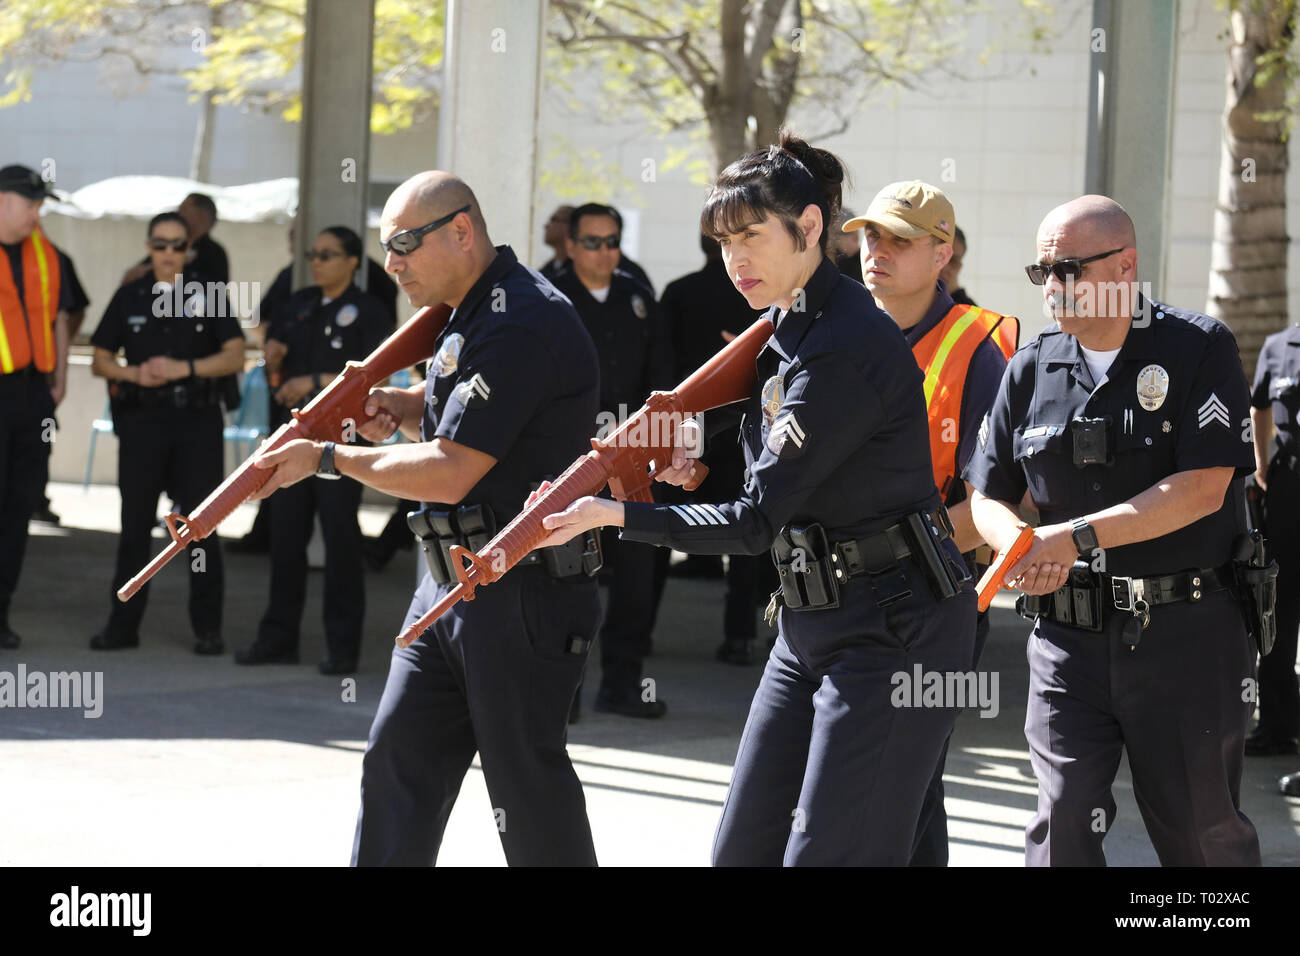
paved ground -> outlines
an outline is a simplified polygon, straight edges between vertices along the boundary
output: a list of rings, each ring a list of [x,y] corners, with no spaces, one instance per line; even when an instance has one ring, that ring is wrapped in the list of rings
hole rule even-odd
[[[118,506],[116,488],[53,486],[55,511],[65,516],[63,529],[36,527],[11,625],[27,639],[18,652],[0,652],[0,671],[103,671],[103,714],[92,720],[75,710],[0,710],[0,865],[342,865],[350,853],[364,740],[384,681],[391,639],[409,600],[414,558],[399,559],[386,572],[369,576],[366,649],[352,702],[339,679],[320,677],[313,666],[324,650],[319,628],[320,574],[312,575],[301,665],[240,668],[230,658],[204,659],[191,654],[181,567],[170,567],[156,580],[139,650],[102,654],[86,647],[107,612]],[[671,709],[667,719],[649,724],[587,712],[572,730],[570,752],[584,782],[600,861],[606,865],[705,865],[748,703],[760,669],[720,665],[711,659],[720,626],[720,583],[671,578],[647,671]],[[1000,676],[1000,714],[989,720],[967,711],[958,724],[946,773],[954,866],[1020,866],[1023,828],[1034,806],[1036,791],[1022,734],[1025,703],[1024,625],[1008,610],[995,608],[993,630],[982,665]],[[1248,761],[1242,804],[1260,831],[1266,864],[1300,866],[1300,800],[1278,796],[1275,778],[1300,766],[1300,757]],[[490,806],[478,769],[471,771],[452,817],[440,864],[474,865],[504,863]],[[228,556],[227,645],[246,644],[266,599],[266,559]],[[1109,859],[1120,865],[1154,865],[1157,861],[1140,822],[1126,765],[1115,788],[1121,815],[1106,842]],[[229,537],[243,532],[252,515],[243,509],[222,529]],[[376,532],[386,515],[368,509],[362,523]],[[596,681],[590,677],[585,697],[589,705]]]

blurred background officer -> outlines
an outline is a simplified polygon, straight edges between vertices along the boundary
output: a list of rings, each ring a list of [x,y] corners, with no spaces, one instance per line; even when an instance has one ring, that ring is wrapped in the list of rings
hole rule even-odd
[[[318,666],[323,675],[353,673],[357,667],[365,612],[362,539],[357,517],[363,486],[354,479],[319,475],[284,489],[275,499],[270,528],[271,564],[269,605],[259,625],[255,643],[235,655],[239,664],[294,663],[298,658],[299,629],[306,597],[308,543],[319,513],[326,553],[323,614],[328,657]],[[395,323],[378,299],[360,291],[352,280],[365,258],[362,239],[348,227],[333,226],[321,231],[308,254],[314,284],[296,293],[267,332],[266,357],[269,378],[279,383],[273,394],[276,408],[272,429],[288,422],[290,409],[305,407],[343,368],[347,361],[363,361],[391,332]]]
[[[1025,731],[1039,788],[1037,812],[1026,829],[1026,863],[1034,866],[1104,865],[1103,841],[1117,813],[1111,790],[1121,758],[1127,749],[1136,800],[1159,859],[1166,866],[1258,866],[1261,854],[1255,828],[1239,809],[1243,744],[1250,708],[1242,689],[1254,674],[1255,654],[1232,586],[1236,543],[1245,526],[1242,479],[1254,469],[1248,426],[1249,392],[1232,332],[1212,318],[1149,301],[1137,293],[1137,255],[1133,223],[1118,202],[1093,194],[1048,212],[1037,232],[1038,261],[1027,268],[1054,323],[1012,358],[965,475],[976,489],[971,510],[981,534],[1000,552],[1019,534],[1017,507],[1027,488],[1042,518],[1031,551],[1004,575],[1027,595],[1017,609],[1037,621],[1029,640],[1030,686]]]
[[[965,236],[961,228],[956,226],[955,235],[952,243],[953,253],[951,257],[940,274],[949,295],[956,304],[972,306],[976,304],[960,284],[960,273],[967,248]]]
[[[46,474],[55,407],[65,391],[68,341],[66,311],[71,306],[69,285],[63,280],[57,252],[38,227],[43,199],[55,195],[39,174],[27,167],[12,165],[0,169],[0,244],[4,247],[7,263],[0,263],[0,648],[16,649],[22,640],[9,626],[10,603],[18,585],[27,541],[29,517],[40,502]]]
[[[221,482],[224,472],[220,378],[237,373],[243,365],[244,342],[237,320],[203,291],[186,292],[185,285],[205,278],[184,268],[188,241],[187,221],[176,213],[162,213],[149,222],[147,244],[152,272],[117,289],[91,341],[94,348],[92,373],[108,380],[115,431],[119,439],[119,487],[121,495],[121,531],[112,586],[114,592],[148,561],[159,495],[167,491],[179,513],[188,514]],[[224,579],[220,541],[214,533],[189,549],[190,590],[189,617],[196,639],[196,654],[220,654]],[[110,613],[105,627],[90,640],[92,649],[107,650],[139,646],[138,631],[148,600],[148,584],[125,604],[110,595]],[[117,364],[117,352],[125,352],[125,364]]]
[[[185,261],[187,270],[197,274],[205,281],[220,282],[229,282],[229,265],[226,250],[211,237],[210,233],[217,221],[217,211],[215,203],[209,195],[191,192],[182,202],[177,210],[189,229],[189,246]],[[124,274],[123,285],[147,275],[152,271],[151,260],[147,257]]]
[[[1292,326],[1267,338],[1259,354],[1252,392],[1251,407],[1257,482],[1265,492],[1265,529],[1269,555],[1278,561],[1277,632],[1272,652],[1259,659],[1259,723],[1245,741],[1245,752],[1249,757],[1296,753],[1300,727],[1300,688],[1296,677],[1297,635],[1300,630],[1300,424],[1300,327]],[[1270,463],[1269,449],[1276,431],[1279,448]]]
[[[293,262],[278,273],[258,305],[254,334],[263,339],[269,336],[269,331],[293,299],[292,284]],[[225,546],[228,552],[240,554],[264,554],[270,551],[270,512],[274,505],[271,499],[261,500],[254,521],[248,533]],[[367,287],[365,294],[376,299],[391,323],[395,327],[397,317],[396,308],[397,288],[380,263],[370,257],[365,257]],[[268,391],[269,420],[275,421],[277,414],[276,389],[271,387]],[[290,255],[294,255],[295,228],[291,225],[287,233]],[[409,534],[405,524],[405,512],[411,509],[409,505],[400,509],[401,529]]]
[[[832,233],[831,242],[836,251],[835,264],[841,273],[859,282],[864,282],[861,259],[861,226],[850,228],[845,224],[840,229]],[[862,219],[848,209],[841,212],[841,223],[856,222],[861,223]]]
[[[673,387],[671,340],[649,285],[620,269],[621,219],[612,207],[591,202],[577,207],[570,216],[569,266],[555,284],[575,306],[600,355],[601,412],[617,417],[619,423],[639,409],[653,390]],[[650,649],[655,608],[655,549],[650,545],[620,540],[616,534],[607,531],[603,536],[609,588],[608,599],[600,634],[602,678],[594,709],[636,717],[661,717],[667,710],[663,700],[642,698],[642,664]]]
[[[570,205],[559,205],[547,221],[544,228],[544,243],[552,249],[553,256],[537,270],[549,280],[554,283],[566,268],[568,263],[567,243],[569,236],[569,221],[574,207]]]
[[[762,314],[751,309],[729,278],[717,239],[701,234],[699,243],[707,261],[702,269],[673,281],[665,289],[661,303],[673,348],[672,385],[679,383],[701,366],[730,340],[726,337],[739,335]],[[762,566],[771,562],[766,555],[734,554],[727,557],[726,584],[723,617],[723,641],[714,654],[719,661],[741,665],[752,664],[757,615],[756,603]],[[745,485],[744,456],[739,444],[739,423],[733,424],[711,436],[703,461],[710,471],[695,493],[678,493],[674,486],[660,486],[655,491],[664,501],[725,500]],[[690,556],[683,564],[688,566],[694,561],[718,561],[713,555]],[[654,549],[666,560],[668,549]]]
[[[939,279],[954,253],[955,211],[942,190],[918,181],[889,184],[875,196],[864,217],[850,219],[842,226],[844,233],[866,231],[861,250],[861,274],[877,305],[898,324],[926,379],[924,384],[935,482],[955,530],[954,538],[974,578],[983,573],[974,550],[984,543],[970,514],[969,485],[958,478],[974,450],[980,425],[993,403],[1008,358],[1016,351],[1019,321],[989,311],[956,305]],[[912,865],[945,866],[948,861],[948,838],[941,780],[947,751],[946,743],[922,808]],[[972,669],[977,668],[989,628],[987,611],[977,616]]]

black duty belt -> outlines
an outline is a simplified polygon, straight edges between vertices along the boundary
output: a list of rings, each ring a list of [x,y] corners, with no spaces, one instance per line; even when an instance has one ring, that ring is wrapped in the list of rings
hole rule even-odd
[[[1107,617],[1118,611],[1140,618],[1144,626],[1149,621],[1150,609],[1157,606],[1178,603],[1197,603],[1209,594],[1232,587],[1234,580],[1231,564],[1215,569],[1185,571],[1161,576],[1131,577],[1100,574],[1073,569],[1068,583],[1050,595],[1036,596],[1023,595],[1017,600],[1016,609],[1021,616],[1030,619],[1039,616],[1054,622],[1095,632],[1103,631]]]
[[[863,538],[838,541],[832,544],[832,560],[836,565],[836,576],[842,580],[869,573],[875,573],[914,555],[911,539],[905,529],[902,522]],[[954,535],[954,530],[945,508],[941,507],[921,516],[921,521],[928,521],[933,533],[933,540],[942,541]]]

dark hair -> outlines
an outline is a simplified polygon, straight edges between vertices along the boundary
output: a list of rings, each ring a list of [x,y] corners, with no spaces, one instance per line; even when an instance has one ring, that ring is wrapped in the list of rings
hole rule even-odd
[[[186,196],[184,201],[191,201],[196,206],[207,214],[214,225],[217,221],[217,209],[215,203],[211,197],[205,194],[199,193],[192,193]]]
[[[822,252],[826,251],[830,229],[840,212],[842,190],[847,174],[842,162],[829,151],[813,147],[783,128],[779,133],[779,143],[754,152],[730,164],[718,177],[701,214],[701,232],[711,236],[739,233],[749,226],[761,222],[770,214],[779,218],[801,252],[806,242],[796,220],[808,205],[816,205],[821,211],[823,227],[818,241]]]
[[[569,217],[569,237],[576,240],[578,236],[578,230],[580,221],[583,216],[606,216],[614,220],[620,234],[623,229],[623,221],[620,213],[612,206],[604,204],[589,202],[581,205],[573,209]]]
[[[340,241],[345,255],[357,258],[359,263],[364,257],[364,246],[361,237],[348,227],[339,225],[323,228],[320,234],[330,234]]]
[[[720,259],[722,256],[720,244],[716,238],[703,233],[700,233],[700,247],[708,259]]]
[[[173,212],[164,212],[155,216],[150,220],[147,232],[147,236],[151,236],[156,226],[163,223],[170,222],[179,224],[185,231],[188,238],[189,232],[189,227],[187,222],[179,213]]]
[[[961,228],[954,226],[954,242],[960,240],[963,245],[967,245],[966,237]]]

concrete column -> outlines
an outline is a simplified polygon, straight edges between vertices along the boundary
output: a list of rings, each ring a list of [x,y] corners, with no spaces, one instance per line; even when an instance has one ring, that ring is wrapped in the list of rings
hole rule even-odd
[[[493,242],[510,244],[523,261],[527,260],[535,227],[533,201],[537,164],[537,130],[545,35],[546,0],[447,0],[442,96],[439,116],[438,167],[459,174],[477,194]]]
[[[1122,204],[1134,219],[1137,235],[1139,280],[1150,283],[1155,296],[1163,294],[1167,248],[1178,7],[1178,0],[1144,0],[1137,2],[1094,0],[1091,39],[1089,121],[1085,192],[1105,194]]]
[[[311,283],[309,270],[301,254],[323,227],[345,224],[364,237],[365,227],[371,101],[374,0],[307,0],[303,46],[302,119],[299,143],[299,205],[296,222],[294,278],[295,288]],[[361,270],[357,282],[364,283],[365,270]]]

